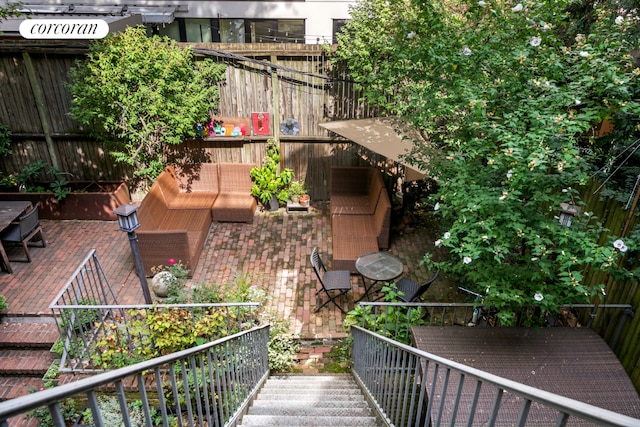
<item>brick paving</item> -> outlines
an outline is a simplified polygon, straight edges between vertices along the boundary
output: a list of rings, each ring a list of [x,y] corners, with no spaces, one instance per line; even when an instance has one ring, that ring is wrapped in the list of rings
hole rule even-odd
[[[326,264],[331,267],[332,232],[327,203],[316,203],[309,213],[286,213],[284,209],[274,212],[257,212],[252,223],[213,223],[198,265],[193,274],[192,282],[225,283],[233,280],[240,274],[246,274],[254,284],[264,287],[270,296],[269,307],[285,318],[290,319],[292,332],[304,339],[332,339],[344,337],[343,322],[344,315],[331,303],[317,313],[312,313],[317,305],[315,294],[318,284],[309,261],[309,255],[314,247],[318,247]],[[2,313],[13,319],[24,316],[51,316],[49,305],[91,249],[95,248],[100,263],[119,302],[123,304],[140,304],[144,303],[126,234],[120,231],[116,221],[54,221],[42,220],[48,243],[47,248],[30,247],[33,263],[11,263],[15,273],[0,272],[0,293],[6,297],[10,307]],[[418,265],[423,255],[434,246],[428,229],[416,228],[402,234],[392,232],[390,252],[402,259],[412,278],[416,280],[426,279],[430,273]],[[353,309],[353,301],[361,296],[363,291],[361,279],[352,275],[353,290],[344,302],[345,308]],[[9,248],[9,258],[20,256],[20,248]]]

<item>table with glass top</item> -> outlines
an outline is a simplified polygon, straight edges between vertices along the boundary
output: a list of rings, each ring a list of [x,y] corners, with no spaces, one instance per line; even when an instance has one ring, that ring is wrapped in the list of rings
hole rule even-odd
[[[395,279],[400,276],[403,272],[404,267],[402,261],[395,256],[388,252],[381,251],[367,253],[357,258],[355,265],[357,270],[363,278],[365,289],[365,293],[358,301],[368,296],[370,291],[374,288],[377,283],[390,281]],[[367,287],[367,278],[370,283]]]

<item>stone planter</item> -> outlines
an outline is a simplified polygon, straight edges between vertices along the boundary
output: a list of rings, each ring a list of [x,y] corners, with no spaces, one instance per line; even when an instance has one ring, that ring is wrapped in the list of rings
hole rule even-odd
[[[33,205],[38,204],[40,219],[63,220],[77,219],[82,220],[114,220],[118,218],[111,212],[120,205],[131,203],[128,187],[123,182],[103,181],[75,181],[68,184],[72,191],[62,200],[57,200],[51,192],[31,192],[5,191],[0,192],[0,200],[21,200],[30,201]],[[50,183],[42,183],[42,187],[48,188]]]

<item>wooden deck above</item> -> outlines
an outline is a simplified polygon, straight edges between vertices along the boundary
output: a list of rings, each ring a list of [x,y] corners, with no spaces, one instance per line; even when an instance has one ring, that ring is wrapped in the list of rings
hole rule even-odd
[[[535,329],[531,328],[439,327],[413,327],[412,331],[416,347],[424,351],[527,385],[636,418],[640,418],[640,398],[631,381],[615,355],[604,341],[592,329],[563,327]],[[448,390],[442,390],[442,378],[445,374],[440,371],[435,396],[438,406],[441,399],[445,398],[445,407],[452,411],[458,379],[457,374],[451,373]],[[511,425],[517,418],[522,403],[516,395],[505,395],[502,400],[502,406],[513,406],[513,410],[499,420],[498,425]],[[494,396],[482,392],[473,425],[484,425],[493,403]],[[555,415],[548,410],[532,407],[527,425],[553,425]],[[476,383],[468,378],[464,383],[462,400],[471,401]],[[426,381],[433,382],[433,372],[428,372]],[[442,417],[451,417],[450,411],[445,410]],[[574,422],[569,425],[586,425]]]

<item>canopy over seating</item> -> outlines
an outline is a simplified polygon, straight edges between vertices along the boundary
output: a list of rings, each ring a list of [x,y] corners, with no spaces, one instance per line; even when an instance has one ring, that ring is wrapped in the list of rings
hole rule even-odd
[[[412,181],[421,179],[425,176],[426,172],[418,167],[410,164],[402,156],[408,154],[413,146],[413,140],[419,137],[418,135],[406,134],[399,134],[390,119],[378,118],[362,119],[321,123],[320,126],[338,134],[370,150],[406,166],[406,181]]]

